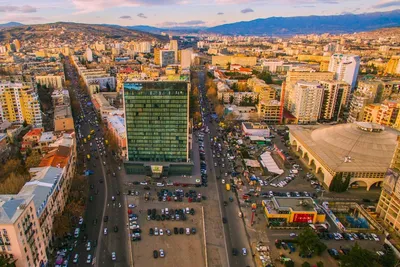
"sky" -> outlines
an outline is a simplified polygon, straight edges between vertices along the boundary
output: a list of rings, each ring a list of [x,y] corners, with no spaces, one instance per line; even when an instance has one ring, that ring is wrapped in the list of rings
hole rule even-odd
[[[349,13],[365,13],[400,9],[400,0],[0,0],[0,23],[14,21],[26,24],[37,24],[61,21],[101,24],[115,24],[127,26],[136,25],[147,25],[159,27],[190,26],[212,26],[240,21],[244,21],[275,16],[282,16],[335,15]]]

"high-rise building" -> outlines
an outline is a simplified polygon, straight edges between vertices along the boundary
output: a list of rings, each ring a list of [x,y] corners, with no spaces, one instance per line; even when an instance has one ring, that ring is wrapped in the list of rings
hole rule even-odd
[[[88,47],[86,50],[85,56],[86,54],[86,59],[88,62],[92,62],[93,60],[93,55],[92,50]]]
[[[356,55],[333,54],[331,57],[328,69],[328,71],[335,73],[335,80],[342,81],[350,84],[351,88],[354,89],[356,85],[360,64],[360,57]]]
[[[18,51],[20,50],[21,46],[21,44],[19,40],[18,39],[14,39],[13,42],[13,43],[15,46],[15,50]]]
[[[392,56],[388,63],[387,64],[385,69],[385,73],[393,75],[400,74],[400,56]]]
[[[22,123],[26,120],[26,123],[38,128],[42,127],[42,119],[38,95],[31,81],[24,81],[24,78],[20,76],[12,76],[0,81],[0,122],[5,121]]]
[[[180,50],[180,58],[181,66],[183,69],[192,67],[191,66],[192,60],[193,49],[186,49],[184,50]]]
[[[172,64],[175,64],[175,55],[176,55],[175,51],[171,50],[160,50],[160,64],[158,64],[162,67],[165,67]]]
[[[335,74],[331,72],[318,72],[314,70],[306,69],[299,69],[295,71],[288,71],[285,84],[285,90],[282,90],[283,94],[282,97],[284,100],[284,107],[288,110],[292,110],[292,106],[294,102],[291,101],[295,99],[293,95],[294,91],[294,87],[298,81],[307,81],[311,82],[314,81],[333,80]]]
[[[293,115],[297,118],[297,123],[314,123],[318,120],[320,115],[323,97],[324,89],[318,82],[312,82],[300,81],[295,84],[294,90],[294,99],[291,101],[294,103],[293,108],[291,111]]]
[[[154,64],[159,65],[161,65],[160,61],[161,63],[160,53],[161,49],[159,48],[154,48]]]
[[[323,99],[320,116],[320,120],[333,121],[338,121],[341,112],[343,107],[347,106],[349,100],[350,92],[350,85],[344,82],[334,81],[320,81],[321,85],[324,89]]]
[[[381,194],[376,208],[376,212],[382,221],[384,227],[400,236],[400,178],[400,136],[398,136],[397,141],[397,145],[395,150],[393,156],[390,167],[388,170],[384,179]]]
[[[175,62],[173,63],[177,63],[178,61],[178,40],[170,40],[170,42],[169,49],[175,52]]]
[[[189,85],[188,81],[148,81],[138,80],[124,83],[124,104],[126,123],[127,147],[127,162],[125,166],[127,173],[133,173],[146,174],[155,176],[177,174],[191,174],[193,164],[189,160]]]

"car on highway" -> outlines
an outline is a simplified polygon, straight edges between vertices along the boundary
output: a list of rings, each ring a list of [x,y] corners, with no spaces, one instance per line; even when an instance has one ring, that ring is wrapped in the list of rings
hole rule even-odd
[[[91,250],[91,243],[92,242],[88,241],[86,246],[86,250],[89,251]]]
[[[103,221],[106,222],[108,222],[108,216],[104,216],[104,217]]]
[[[86,263],[89,264],[92,262],[92,256],[89,254],[87,257]]]
[[[83,218],[81,216],[79,219],[79,225],[82,225],[83,223]]]
[[[247,255],[247,249],[246,248],[242,248],[242,255],[245,256]]]
[[[77,252],[74,256],[73,261],[73,263],[78,263],[79,259],[79,255]]]
[[[106,228],[104,228],[104,235],[107,235],[108,233],[108,229]]]
[[[112,252],[111,258],[112,256],[112,261],[116,261],[116,252]]]

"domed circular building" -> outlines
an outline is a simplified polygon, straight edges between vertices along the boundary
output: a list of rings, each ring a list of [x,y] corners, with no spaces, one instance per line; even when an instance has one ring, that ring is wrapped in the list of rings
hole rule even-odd
[[[351,176],[350,185],[364,186],[368,191],[373,185],[378,186],[382,184],[385,174],[390,165],[397,143],[397,138],[400,133],[394,130],[377,124],[362,122],[356,122],[356,123],[340,124],[332,126],[309,126],[295,125],[289,126],[289,136],[292,147],[301,154],[311,168],[316,172],[318,177],[322,179],[327,188],[335,175],[341,173],[344,177]]]

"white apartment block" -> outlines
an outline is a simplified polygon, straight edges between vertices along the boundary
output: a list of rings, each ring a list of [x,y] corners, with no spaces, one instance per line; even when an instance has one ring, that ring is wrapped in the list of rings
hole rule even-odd
[[[295,84],[294,90],[294,99],[292,100],[294,104],[291,111],[293,115],[297,118],[298,123],[315,123],[319,119],[319,115],[321,110],[324,88],[317,82],[310,82],[300,81]]]
[[[350,84],[352,89],[354,89],[356,84],[357,79],[360,65],[360,57],[356,55],[333,54],[331,57],[328,69],[328,71],[335,73],[335,80],[342,81]]]

